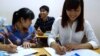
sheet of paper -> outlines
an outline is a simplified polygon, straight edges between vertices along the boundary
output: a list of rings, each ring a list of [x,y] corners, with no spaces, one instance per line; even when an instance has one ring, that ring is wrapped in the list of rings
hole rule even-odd
[[[51,31],[48,31],[43,35],[48,36],[49,36],[50,32]]]
[[[10,56],[32,56],[34,55],[34,53],[38,52],[37,51],[31,48],[27,48],[27,49],[20,46],[18,46],[17,49],[17,53],[10,54]],[[32,54],[33,54],[33,55],[32,55]]]
[[[81,50],[76,50],[68,52],[65,53],[67,54],[61,55],[61,56],[100,56],[100,54],[97,53],[91,50],[87,49],[79,49]],[[45,48],[44,48],[47,52],[51,54],[51,56],[60,56],[60,55],[56,54],[56,53],[54,49],[49,47],[50,48],[47,47]]]
[[[6,55],[11,56],[36,56],[33,54],[37,52],[37,50],[32,49],[34,48],[28,48],[26,49],[20,46],[18,46],[17,49],[17,53],[7,53],[6,51],[0,51],[1,52],[2,52]]]

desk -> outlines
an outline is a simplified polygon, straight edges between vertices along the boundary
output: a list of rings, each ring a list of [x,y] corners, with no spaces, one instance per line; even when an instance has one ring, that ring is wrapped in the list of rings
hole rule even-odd
[[[93,50],[100,54],[100,48],[95,50]]]
[[[38,56],[42,54],[46,54],[48,56],[52,56],[43,48],[33,48],[39,52],[39,53],[35,55]],[[100,48],[95,50],[94,51],[100,54]]]
[[[40,35],[36,34],[37,39],[41,45],[39,46],[46,47],[48,46],[47,41],[48,35],[50,34],[46,33],[42,36],[38,36]]]
[[[39,38],[48,38],[48,36],[46,35],[40,36],[36,34],[36,37]]]
[[[48,56],[52,56],[43,48],[33,48],[38,51],[38,52],[40,52],[35,55],[38,56],[42,54],[46,54]]]
[[[36,36],[38,38],[48,38],[48,35],[51,33],[44,33],[44,35],[43,36],[39,36],[37,33]]]
[[[48,38],[49,34],[51,33],[47,34],[49,33],[45,33],[43,36],[39,36],[37,33],[36,36],[38,38]],[[59,37],[59,35],[55,36],[58,37]]]

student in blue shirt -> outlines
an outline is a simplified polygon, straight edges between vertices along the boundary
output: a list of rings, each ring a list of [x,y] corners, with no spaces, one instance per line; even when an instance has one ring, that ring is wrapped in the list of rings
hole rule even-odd
[[[10,44],[8,40],[8,38],[11,40],[14,45],[21,45],[26,48],[33,47],[31,46],[35,47],[37,43],[37,40],[35,36],[35,31],[33,27],[31,25],[32,21],[34,18],[34,14],[30,9],[26,8],[23,8],[19,9],[20,10],[14,12],[12,21],[12,25],[8,26],[6,26],[7,31],[1,30],[0,31],[0,41],[1,43],[4,42],[4,38],[6,41],[5,42],[7,45]]]

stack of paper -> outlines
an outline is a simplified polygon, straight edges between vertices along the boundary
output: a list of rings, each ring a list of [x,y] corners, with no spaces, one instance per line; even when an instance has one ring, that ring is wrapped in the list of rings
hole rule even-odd
[[[35,55],[33,54],[37,52],[37,51],[31,48],[27,48],[27,49],[20,46],[18,46],[17,49],[17,53],[10,53],[9,52],[10,56],[32,56]]]
[[[36,56],[33,54],[37,53],[37,50],[35,50],[32,48],[27,48],[27,49],[20,46],[18,46],[17,49],[17,53],[9,53],[5,51],[1,51],[0,49],[0,53],[1,53],[5,54],[2,56]],[[1,56],[1,55],[0,54],[0,56]]]
[[[100,54],[97,53],[91,50],[87,49],[79,49],[81,50],[76,50],[68,52],[65,53],[67,54],[61,55],[61,56],[100,56]],[[60,55],[56,54],[55,50],[54,49],[49,47],[50,48],[46,47],[48,48],[44,48],[47,52],[51,54],[51,56],[60,56]]]

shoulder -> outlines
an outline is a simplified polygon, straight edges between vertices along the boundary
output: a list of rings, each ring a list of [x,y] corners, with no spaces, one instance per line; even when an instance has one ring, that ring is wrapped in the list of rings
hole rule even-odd
[[[55,18],[53,17],[48,16],[48,19],[51,20],[55,20]]]
[[[41,21],[40,18],[37,18],[36,22],[37,21]]]
[[[84,30],[93,30],[91,24],[90,25],[89,21],[85,20],[84,23]]]
[[[56,18],[56,20],[54,21],[54,25],[55,23],[56,25],[58,25],[56,24],[61,25],[61,17],[60,17]]]
[[[35,30],[34,26],[31,25],[28,29],[28,32],[35,32]]]
[[[37,18],[37,20],[40,20],[40,18]]]
[[[84,20],[84,26],[86,26],[86,27],[90,25],[90,24],[88,20]]]
[[[60,24],[61,20],[61,17],[57,17],[59,18],[56,18],[55,22],[59,22]]]
[[[2,29],[0,29],[0,32],[12,32],[13,30],[11,25],[7,25],[7,26],[2,27]]]
[[[8,31],[13,31],[13,26],[11,25],[7,25],[6,27]]]
[[[41,22],[40,18],[37,18],[35,24],[37,24]]]

